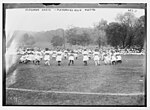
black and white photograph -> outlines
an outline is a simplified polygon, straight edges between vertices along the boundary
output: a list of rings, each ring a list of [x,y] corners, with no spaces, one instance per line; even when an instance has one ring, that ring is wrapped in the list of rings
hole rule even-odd
[[[3,63],[2,67],[3,97],[3,106],[54,106],[93,107],[147,107],[147,27],[147,3],[3,3],[3,16],[2,57]]]

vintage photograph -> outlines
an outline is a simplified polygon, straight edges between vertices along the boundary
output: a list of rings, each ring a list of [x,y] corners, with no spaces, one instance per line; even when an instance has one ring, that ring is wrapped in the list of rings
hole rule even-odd
[[[46,105],[51,106],[90,106],[111,107],[119,106],[128,107],[132,106],[137,107],[147,107],[147,87],[146,89],[147,81],[147,3],[67,3],[3,3],[3,83],[3,106],[19,106],[24,105],[28,106],[30,105],[34,106],[38,105],[42,106]]]

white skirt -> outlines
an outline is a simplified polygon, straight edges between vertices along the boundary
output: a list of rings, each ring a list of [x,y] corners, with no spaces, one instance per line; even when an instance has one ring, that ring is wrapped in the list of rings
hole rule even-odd
[[[104,60],[105,63],[110,63],[111,61],[112,60],[108,57],[105,57]]]
[[[50,60],[50,59],[49,55],[45,55],[44,60]]]
[[[57,56],[56,59],[56,61],[62,61],[62,56]]]
[[[33,61],[35,59],[33,55],[29,55],[26,59],[30,61]]]
[[[74,57],[73,56],[69,56],[69,60],[74,60]]]
[[[100,57],[98,56],[94,56],[94,61],[96,61],[100,60]]]
[[[83,61],[88,61],[89,59],[89,57],[87,56],[83,56]]]
[[[22,61],[26,60],[25,56],[22,56],[20,59],[20,61]]]
[[[114,57],[112,57],[111,62],[118,60]]]

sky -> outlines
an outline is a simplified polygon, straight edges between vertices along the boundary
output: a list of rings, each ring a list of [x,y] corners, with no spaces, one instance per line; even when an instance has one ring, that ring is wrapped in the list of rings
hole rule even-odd
[[[89,11],[85,11],[84,7],[83,9],[79,8],[78,10],[82,9],[80,10],[82,11],[77,11],[73,10],[73,12],[71,8],[64,8],[68,11],[64,11],[57,9],[50,9],[49,7],[49,9],[42,11],[44,9],[7,9],[6,12],[6,31],[16,30],[33,31],[43,31],[54,30],[60,28],[67,29],[72,26],[79,27],[92,27],[102,19],[107,20],[108,23],[111,22],[115,21],[117,14],[122,13],[122,14],[128,11],[128,9],[121,9],[103,8],[98,8],[92,9]],[[140,17],[140,16],[144,15],[144,9],[135,9],[137,10],[133,10],[136,17]]]

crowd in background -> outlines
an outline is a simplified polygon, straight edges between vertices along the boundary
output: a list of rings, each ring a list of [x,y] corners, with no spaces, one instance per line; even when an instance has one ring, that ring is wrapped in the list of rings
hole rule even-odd
[[[51,49],[47,48],[43,49],[37,48],[19,48],[17,52],[18,55],[21,55],[20,59],[20,63],[24,63],[26,64],[30,62],[32,62],[38,66],[43,59],[45,63],[45,65],[49,65],[51,64],[51,60],[55,59],[57,63],[58,61],[58,66],[61,66],[61,62],[64,60],[68,60],[68,66],[73,65],[74,65],[75,61],[76,60],[80,57],[82,57],[83,63],[85,66],[88,65],[88,61],[91,60],[93,60],[95,63],[95,65],[100,65],[100,61],[103,61],[105,65],[109,64],[116,65],[114,64],[122,63],[122,55],[130,54],[139,55],[144,55],[144,51],[143,49],[140,53],[137,49],[113,49],[115,48],[101,49],[97,48],[93,49],[82,48],[76,49]]]

